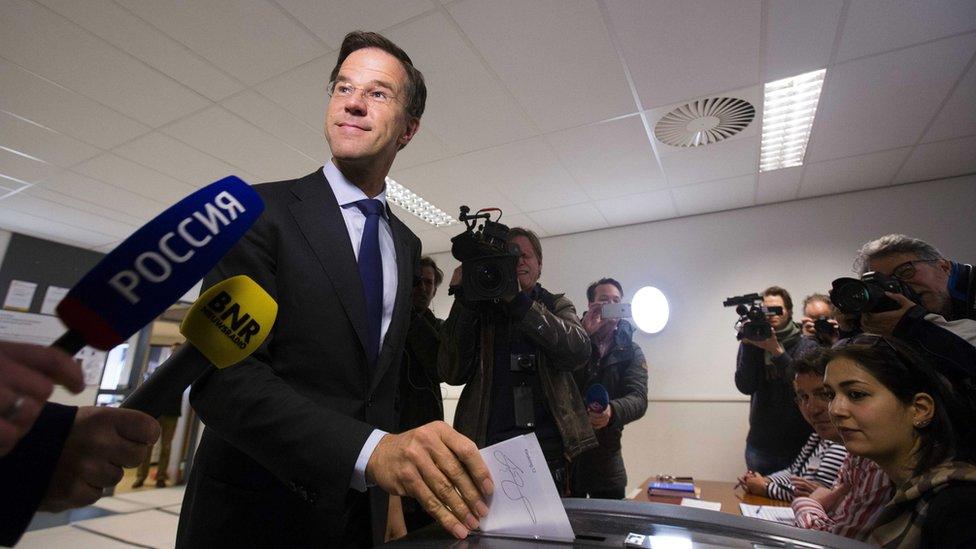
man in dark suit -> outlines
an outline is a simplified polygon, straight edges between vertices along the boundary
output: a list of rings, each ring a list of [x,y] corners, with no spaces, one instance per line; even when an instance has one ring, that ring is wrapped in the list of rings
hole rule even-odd
[[[206,374],[194,384],[190,401],[207,426],[188,482],[176,544],[181,547],[245,546],[366,546],[384,539],[388,493],[416,497],[444,528],[463,539],[487,511],[483,498],[492,491],[491,477],[473,442],[439,421],[397,435],[394,401],[410,310],[410,295],[420,255],[420,242],[386,206],[385,180],[396,154],[416,133],[427,93],[422,76],[402,50],[377,33],[354,32],[346,36],[331,76],[325,132],[333,158],[321,170],[299,179],[255,186],[267,206],[262,217],[206,279],[206,286],[236,274],[248,274],[277,300],[280,309],[272,332],[257,353],[235,367]]]

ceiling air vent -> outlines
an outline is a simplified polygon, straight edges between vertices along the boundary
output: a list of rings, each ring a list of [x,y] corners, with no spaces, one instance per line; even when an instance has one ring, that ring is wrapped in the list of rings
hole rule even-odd
[[[712,97],[693,101],[676,108],[661,118],[655,126],[655,136],[661,142],[674,147],[695,147],[720,142],[744,130],[755,118],[755,108],[750,102],[741,99],[728,97]]]

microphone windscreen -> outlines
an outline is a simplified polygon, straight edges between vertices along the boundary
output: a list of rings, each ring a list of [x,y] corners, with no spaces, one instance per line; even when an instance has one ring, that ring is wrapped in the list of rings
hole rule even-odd
[[[587,408],[595,412],[602,412],[609,404],[609,394],[606,388],[601,384],[597,383],[589,386],[585,397]]]
[[[200,189],[166,210],[138,230],[106,256],[77,283],[57,306],[57,314],[70,330],[80,335],[84,343],[106,351],[121,343],[154,319],[183,295],[213,267],[247,231],[265,207],[257,193],[240,178],[229,176]]]
[[[240,275],[222,281],[208,289],[199,297],[182,321],[180,330],[187,340],[216,366],[222,368],[235,364],[249,355],[261,345],[270,331],[277,315],[277,303],[261,286],[245,275]]]

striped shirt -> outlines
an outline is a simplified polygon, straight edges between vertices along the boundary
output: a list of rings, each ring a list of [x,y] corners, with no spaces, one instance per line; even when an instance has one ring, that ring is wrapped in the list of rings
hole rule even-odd
[[[866,458],[848,455],[838,475],[836,486],[846,485],[847,494],[838,503],[833,511],[828,512],[818,501],[808,497],[796,498],[792,504],[795,516],[795,522],[798,527],[823,531],[859,540],[867,540],[876,519],[885,505],[892,497],[894,490],[887,476],[876,463]]]
[[[767,496],[773,499],[789,501],[793,499],[795,490],[790,478],[795,476],[810,480],[827,487],[832,487],[847,454],[846,448],[842,444],[823,440],[816,433],[812,433],[789,468],[778,471],[767,476],[769,482],[766,488]]]

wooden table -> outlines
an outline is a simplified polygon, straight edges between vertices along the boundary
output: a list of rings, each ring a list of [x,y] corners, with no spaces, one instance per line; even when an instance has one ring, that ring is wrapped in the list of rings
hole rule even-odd
[[[732,482],[699,480],[695,480],[694,484],[701,489],[701,501],[721,502],[722,506],[721,511],[730,514],[741,515],[739,504],[744,503],[755,505],[779,506],[788,507],[790,502],[781,501],[745,493],[743,489],[735,489],[736,483]],[[647,487],[650,482],[657,481],[657,477],[652,477],[645,480],[641,485],[641,491],[632,499],[645,502],[650,501],[647,494]]]

